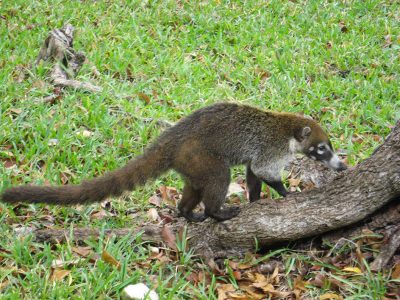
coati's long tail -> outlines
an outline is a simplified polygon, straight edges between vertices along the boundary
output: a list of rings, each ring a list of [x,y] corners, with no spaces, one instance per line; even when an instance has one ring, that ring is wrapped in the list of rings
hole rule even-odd
[[[109,196],[119,196],[125,191],[132,190],[136,187],[143,184],[148,180],[157,177],[170,168],[170,158],[165,155],[158,149],[149,149],[146,153],[135,158],[128,162],[126,166],[111,172],[107,173],[103,176],[84,181],[78,185],[69,185],[53,187],[41,186],[23,186],[13,187],[5,190],[1,196],[2,201],[10,203],[20,202],[37,203],[44,203],[66,205],[79,204],[102,201]]]

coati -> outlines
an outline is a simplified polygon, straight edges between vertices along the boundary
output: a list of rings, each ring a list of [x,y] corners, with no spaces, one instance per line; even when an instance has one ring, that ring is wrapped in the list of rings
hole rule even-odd
[[[182,198],[178,206],[180,214],[190,221],[201,221],[209,217],[220,221],[232,218],[240,212],[238,207],[220,208],[224,203],[230,181],[230,166],[242,164],[247,166],[247,182],[250,202],[260,198],[262,180],[284,197],[288,193],[281,180],[281,171],[291,160],[297,151],[315,159],[321,161],[331,168],[338,171],[347,169],[335,153],[326,134],[316,122],[311,119],[294,114],[263,111],[253,107],[229,103],[220,103],[197,110],[165,131],[140,155],[131,160],[123,167],[99,177],[85,181],[78,185],[68,185],[55,187],[39,186],[22,186],[6,189],[1,196],[2,201],[10,203],[21,202],[59,204],[63,205],[80,204],[101,201],[109,196],[119,196],[124,191],[133,189],[139,185],[143,185],[148,179],[155,178],[170,169],[174,169],[183,176],[185,182]],[[204,214],[196,213],[192,210],[202,201],[205,207]]]

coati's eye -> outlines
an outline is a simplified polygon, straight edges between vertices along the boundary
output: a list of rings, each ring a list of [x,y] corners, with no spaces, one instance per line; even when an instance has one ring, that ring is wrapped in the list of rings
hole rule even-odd
[[[325,151],[326,148],[325,145],[319,145],[318,148],[318,150],[322,152]]]

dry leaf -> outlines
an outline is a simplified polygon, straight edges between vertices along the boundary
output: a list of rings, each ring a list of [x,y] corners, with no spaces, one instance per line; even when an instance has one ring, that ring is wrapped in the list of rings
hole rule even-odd
[[[229,295],[229,292],[234,292],[235,290],[234,286],[231,284],[221,284],[217,286],[218,300],[224,300],[231,299]]]
[[[383,47],[386,48],[391,47],[392,45],[392,39],[390,34],[389,34],[385,36],[385,43]]]
[[[51,266],[54,270],[55,269],[70,265],[74,265],[78,264],[81,260],[82,259],[75,259],[66,261],[59,259],[57,259],[52,261]]]
[[[57,269],[53,269],[50,279],[52,281],[60,281],[71,273],[71,271],[69,270]]]
[[[271,77],[271,74],[267,71],[263,69],[259,68],[258,68],[255,70],[258,77],[259,77],[261,82],[263,82],[267,80],[267,79]]]
[[[167,187],[165,186],[160,186],[159,188],[161,195],[162,199],[164,200],[168,200]]]
[[[115,266],[119,270],[121,269],[121,265],[119,261],[115,259],[112,255],[107,252],[108,251],[103,250],[102,255],[102,259],[109,264]]]
[[[260,290],[255,288],[251,286],[245,286],[241,283],[239,283],[240,288],[244,291],[249,295],[248,299],[255,300],[267,299],[266,298],[265,292],[261,292],[260,294]]]
[[[165,225],[162,230],[161,234],[164,241],[167,245],[170,248],[176,251],[177,251],[176,240],[176,238],[170,227]]]
[[[69,183],[69,174],[65,172],[61,172],[60,175],[60,177],[62,185],[65,185]]]
[[[356,267],[346,267],[342,269],[343,271],[348,272],[354,273],[357,274],[362,274],[362,272],[360,268]]]
[[[228,190],[226,197],[229,197],[234,194],[241,194],[245,192],[245,191],[241,185],[237,183],[233,182],[229,185]]]
[[[244,294],[240,291],[236,291],[238,292],[228,292],[229,297],[228,299],[245,300],[249,300],[249,299],[248,295]]]
[[[5,159],[1,159],[3,162],[4,167],[7,168],[11,168],[16,165],[16,160],[13,158],[7,158]]]
[[[155,222],[159,219],[159,215],[158,214],[157,209],[153,208],[150,208],[147,212],[147,217],[148,217],[150,221]]]
[[[8,280],[4,280],[6,281],[0,282],[0,291],[1,291],[6,288],[9,284],[10,282]]]
[[[228,265],[234,270],[238,269],[238,267],[239,263],[237,262],[233,262],[235,261],[228,260]]]
[[[163,223],[164,224],[171,223],[174,219],[171,215],[160,213],[159,214],[160,218]]]
[[[208,259],[207,262],[207,264],[212,272],[217,275],[220,275],[224,273],[222,271],[217,264],[214,259]]]
[[[92,219],[95,219],[100,220],[113,215],[113,214],[103,209],[100,209],[100,210],[96,212],[92,212],[90,215],[91,220]]]
[[[0,274],[12,274],[14,276],[20,276],[25,277],[26,273],[26,270],[14,267],[6,266],[8,267],[0,267]]]
[[[358,263],[360,266],[362,271],[365,271],[364,258],[363,254],[360,249],[360,247],[357,243],[357,246],[355,250]]]
[[[322,294],[324,295],[319,296],[319,300],[327,300],[331,299],[332,300],[342,300],[343,298],[342,296],[332,293],[325,293],[327,294]]]
[[[242,276],[241,277],[241,272],[239,271],[232,271],[232,273],[233,277],[237,280],[241,280]]]
[[[291,192],[295,192],[299,186],[301,180],[298,178],[289,178],[288,181],[289,183],[289,187]]]
[[[298,276],[294,281],[294,289],[303,290],[301,291],[306,291],[307,289],[305,287],[306,282],[303,281],[301,277],[302,276]]]
[[[187,281],[192,282],[190,283],[197,284],[199,281],[200,283],[200,280],[198,274],[195,272],[193,272],[191,273],[185,277]]]
[[[314,280],[308,282],[311,284],[317,287],[322,288],[324,287],[327,279],[325,275],[320,273],[317,273],[317,274],[314,279]]]
[[[372,135],[372,139],[376,142],[382,142],[383,140],[384,139],[380,136],[375,134],[376,135]]]
[[[140,92],[137,93],[137,94],[140,100],[144,101],[146,104],[150,104],[151,100],[149,96],[144,93]]]
[[[237,267],[239,270],[243,270],[248,269],[252,267],[252,264],[248,263],[239,263]]]
[[[271,279],[272,281],[275,280],[275,284],[278,284],[279,282],[279,275],[278,277],[279,271],[279,267],[277,264],[276,266],[272,275],[271,274]]]
[[[149,203],[155,205],[157,207],[161,207],[162,199],[161,197],[157,195],[152,195],[154,196],[151,196],[148,200]]]
[[[165,203],[174,206],[176,206],[176,204],[179,199],[179,194],[176,189],[177,188],[165,186],[160,186],[159,189],[162,199]]]
[[[46,85],[46,83],[42,80],[37,80],[33,82],[32,86],[33,88],[44,89]]]
[[[394,267],[394,269],[391,276],[392,279],[400,279],[400,263],[397,263]]]
[[[269,293],[271,295],[280,298],[286,298],[293,293],[289,292],[286,292],[275,290],[272,285],[269,285],[267,290],[263,288],[264,291]]]
[[[92,252],[92,248],[90,247],[72,247],[72,251],[77,254],[83,257],[88,257]]]
[[[22,113],[22,110],[20,110],[22,109],[12,108],[9,110],[12,114],[17,115],[18,115]]]
[[[294,289],[293,294],[295,295],[295,299],[298,300],[302,299],[300,298],[301,294],[302,291],[298,289]]]
[[[255,282],[261,283],[262,282],[267,282],[268,284],[269,280],[266,276],[263,276],[265,275],[259,273],[255,273]]]

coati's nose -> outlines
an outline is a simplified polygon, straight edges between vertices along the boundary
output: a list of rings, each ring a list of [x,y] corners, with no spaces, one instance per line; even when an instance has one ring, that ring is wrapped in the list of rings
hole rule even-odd
[[[342,162],[340,162],[337,168],[334,169],[337,171],[343,171],[347,169],[348,167]]]
[[[343,171],[347,169],[347,167],[340,159],[336,154],[333,154],[329,161],[328,160],[325,164],[332,169],[336,171]]]

